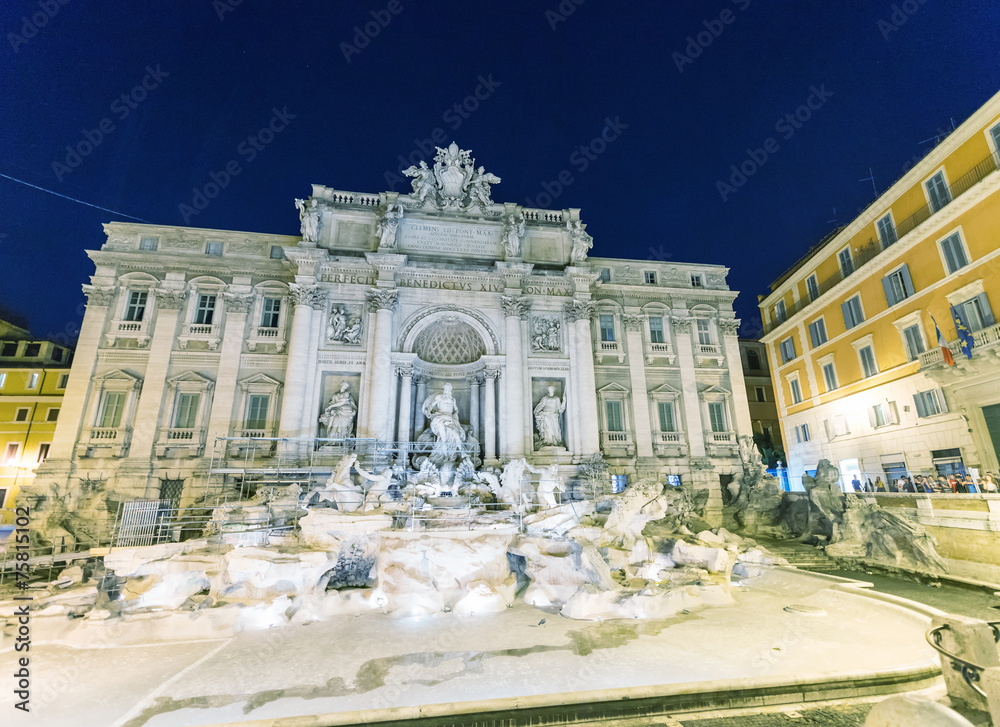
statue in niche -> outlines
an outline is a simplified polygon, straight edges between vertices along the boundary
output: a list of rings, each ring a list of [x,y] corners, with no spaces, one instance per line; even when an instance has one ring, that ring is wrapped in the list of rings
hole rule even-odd
[[[546,395],[541,398],[533,411],[535,419],[537,444],[541,446],[553,446],[557,447],[563,445],[563,439],[561,423],[561,416],[566,408],[565,395],[561,399],[555,396],[555,386],[548,386]]]
[[[559,476],[559,464],[555,463],[542,469],[541,475],[537,487],[538,501],[539,507],[552,508],[557,506],[555,492],[566,493],[566,487],[563,478]]]
[[[546,318],[534,318],[532,342],[533,350],[538,351],[560,351],[560,330],[561,326],[559,320]]]
[[[508,214],[504,222],[503,235],[503,246],[504,244],[507,259],[520,257],[521,238],[524,236],[526,229],[525,217],[523,213],[515,214]]]
[[[376,234],[379,238],[379,249],[395,249],[396,245],[396,238],[397,230],[403,215],[403,208],[401,204],[396,203],[387,206],[387,208],[379,214],[376,229]]]
[[[308,202],[301,199],[296,199],[295,203],[300,214],[301,232],[303,241],[317,243],[321,224],[320,211],[316,199],[310,199]]]
[[[452,393],[453,388],[450,383],[445,383],[441,393],[429,397],[424,401],[421,410],[429,423],[428,429],[435,438],[430,458],[439,465],[453,461],[462,451],[466,436],[466,432],[460,422],[457,402]]]
[[[571,242],[571,251],[570,258],[571,264],[576,265],[582,264],[586,259],[589,251],[593,246],[593,238],[585,232],[586,226],[580,220],[573,221],[567,220],[566,227],[570,234]]]
[[[349,390],[349,382],[343,381],[338,392],[332,396],[327,406],[319,420],[327,429],[327,438],[338,439],[344,439],[353,437],[354,431],[354,422],[357,411],[357,406]]]
[[[335,305],[332,310],[327,331],[328,340],[349,344],[360,344],[362,325],[360,316],[352,314],[345,305]]]

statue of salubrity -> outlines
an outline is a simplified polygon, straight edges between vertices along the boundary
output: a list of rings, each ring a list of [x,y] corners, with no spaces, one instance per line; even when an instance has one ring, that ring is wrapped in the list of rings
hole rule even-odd
[[[561,416],[566,408],[565,397],[560,398],[555,395],[555,386],[548,386],[546,395],[541,398],[533,410],[536,430],[536,447],[548,446],[559,447],[564,445],[561,421]]]

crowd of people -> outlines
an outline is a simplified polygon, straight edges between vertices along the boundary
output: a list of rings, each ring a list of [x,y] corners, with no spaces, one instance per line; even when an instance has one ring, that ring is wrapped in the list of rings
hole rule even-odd
[[[873,481],[869,478],[863,481],[857,473],[852,479],[851,486],[855,492],[891,492],[945,494],[974,493],[997,493],[1000,489],[997,476],[989,472],[980,478],[974,478],[970,473],[960,474],[930,476],[918,475],[901,477],[884,483],[880,476]]]

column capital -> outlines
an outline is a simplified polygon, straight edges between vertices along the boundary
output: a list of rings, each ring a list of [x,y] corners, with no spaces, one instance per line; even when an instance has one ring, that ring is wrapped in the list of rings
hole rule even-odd
[[[718,322],[721,334],[728,336],[734,336],[738,335],[738,331],[740,324],[740,319],[720,319]]]
[[[685,317],[684,318],[678,317],[672,317],[671,320],[672,325],[675,331],[681,333],[690,333],[691,331],[693,319]]]
[[[227,314],[248,314],[253,300],[253,295],[249,293],[227,291],[223,293],[225,307]]]
[[[623,321],[627,331],[641,331],[645,316],[633,313],[625,313],[623,316]]]
[[[110,305],[116,291],[115,287],[105,287],[90,285],[82,285],[83,291],[88,299],[87,306],[102,306],[106,307]]]
[[[328,257],[328,252],[325,248],[305,247],[298,246],[294,247],[287,245],[284,249],[286,258],[297,266],[296,278],[308,278],[315,279],[316,270],[319,264]]]
[[[386,309],[391,311],[395,309],[398,297],[398,290],[394,288],[378,288],[367,291],[366,296],[369,310],[375,312]]]
[[[397,364],[395,367],[395,372],[397,376],[405,378],[414,378],[414,368],[412,364]]]
[[[519,317],[523,319],[527,319],[531,305],[530,299],[513,296],[502,296],[501,301],[505,317]]]
[[[485,368],[483,372],[484,381],[486,379],[495,380],[500,378],[501,372],[500,368]]]
[[[292,283],[289,286],[290,296],[294,305],[305,305],[316,309],[320,309],[325,305],[326,297],[326,292],[321,290],[315,285]]]
[[[472,385],[477,386],[483,383],[483,375],[480,371],[466,376],[466,381]]]
[[[566,315],[570,321],[587,320],[593,320],[596,313],[596,305],[594,302],[585,300],[576,300],[566,304]]]
[[[182,289],[162,288],[158,287],[151,290],[157,299],[157,307],[161,310],[179,310],[182,306],[187,296],[187,291]]]

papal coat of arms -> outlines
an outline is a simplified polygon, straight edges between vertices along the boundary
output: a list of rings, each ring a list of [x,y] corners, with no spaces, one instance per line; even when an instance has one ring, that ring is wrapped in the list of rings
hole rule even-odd
[[[484,211],[493,203],[491,197],[491,185],[502,181],[497,176],[486,172],[483,166],[477,168],[469,150],[460,150],[457,143],[453,142],[445,149],[438,147],[432,168],[423,161],[404,170],[402,174],[413,178],[411,182],[413,190],[411,199],[415,206],[424,206],[430,203],[441,209],[456,209],[465,210],[475,206]]]

